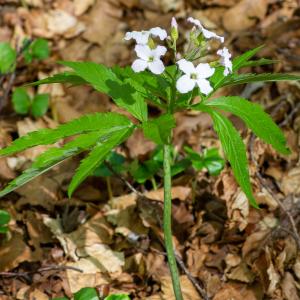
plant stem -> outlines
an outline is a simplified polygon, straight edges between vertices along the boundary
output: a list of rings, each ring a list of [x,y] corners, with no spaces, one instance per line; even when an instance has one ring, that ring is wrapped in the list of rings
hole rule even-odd
[[[174,293],[177,300],[183,300],[180,284],[179,273],[177,267],[172,238],[171,217],[172,207],[171,184],[171,177],[170,154],[170,144],[165,144],[164,147],[164,206],[163,221],[164,239],[167,255],[172,281]]]

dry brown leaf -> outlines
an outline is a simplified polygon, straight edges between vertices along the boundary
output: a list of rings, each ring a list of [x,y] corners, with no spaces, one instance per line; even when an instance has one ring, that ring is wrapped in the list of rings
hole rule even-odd
[[[268,235],[269,231],[270,230],[262,230],[264,231],[255,232],[249,235],[243,245],[242,250],[242,255],[244,258],[250,254],[252,252],[260,251],[260,246],[263,242],[266,236]]]
[[[240,281],[240,282],[251,283],[254,281],[255,277],[255,275],[249,268],[244,261],[242,263],[235,267],[231,269],[229,273],[226,274],[226,277],[230,279]]]
[[[48,300],[49,298],[46,294],[37,289],[34,289],[33,291],[29,293],[29,295],[28,300]]]
[[[292,194],[299,195],[300,193],[300,183],[299,185],[300,179],[300,167],[296,167],[291,169],[283,176],[282,181],[280,184],[280,187],[284,194],[287,195]]]
[[[79,16],[85,13],[95,2],[95,0],[83,0],[85,1],[79,0],[74,0],[74,12],[76,16]]]
[[[246,30],[251,27],[256,23],[258,19],[262,19],[266,14],[269,0],[262,0],[258,1],[248,0],[242,0],[234,6],[225,12],[223,19],[223,23],[226,30],[230,32],[241,31]]]
[[[185,276],[180,276],[180,280],[183,297],[184,299],[195,300],[200,300],[202,299],[197,291],[187,276],[183,275]],[[162,277],[161,282],[162,296],[163,300],[175,300],[172,284],[171,277]]]
[[[296,285],[295,280],[290,272],[286,272],[282,282],[281,284],[282,288],[283,296],[284,294],[285,299],[290,300],[290,299],[295,300],[299,300],[300,298],[299,298]]]
[[[12,231],[10,240],[1,244],[0,249],[0,258],[1,256],[0,265],[0,271],[8,271],[17,267],[20,263],[25,261],[30,262],[39,260],[42,257],[35,256],[30,249],[25,243],[23,239],[23,234],[16,231]]]

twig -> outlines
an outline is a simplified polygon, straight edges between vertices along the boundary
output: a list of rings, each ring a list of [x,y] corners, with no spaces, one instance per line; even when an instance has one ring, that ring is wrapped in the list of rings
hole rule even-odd
[[[32,274],[40,273],[49,271],[54,270],[60,271],[65,270],[73,270],[78,272],[83,273],[83,270],[80,269],[75,267],[62,265],[60,266],[52,266],[42,267],[36,270],[37,271],[23,272],[0,272],[0,278],[1,276],[10,277],[27,277]]]
[[[279,122],[279,127],[283,127],[289,123],[294,116],[300,109],[300,102],[298,102],[291,111],[285,119],[280,123]]]
[[[279,206],[281,209],[286,215],[289,221],[292,228],[293,234],[294,235],[292,235],[296,242],[297,246],[297,247],[300,251],[300,238],[295,221],[293,217],[289,211],[287,210],[283,204],[277,197],[273,192],[265,181],[265,179],[259,171],[259,167],[253,156],[253,150],[254,136],[255,135],[251,134],[250,141],[250,157],[256,168],[256,169],[255,173],[262,187],[266,189],[270,194]]]

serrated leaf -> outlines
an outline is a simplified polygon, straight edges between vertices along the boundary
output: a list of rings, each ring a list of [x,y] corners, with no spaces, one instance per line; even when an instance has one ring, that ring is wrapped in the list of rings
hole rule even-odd
[[[94,87],[97,90],[103,93],[107,94],[114,100],[117,105],[131,113],[135,117],[141,121],[147,121],[147,105],[144,97],[137,91],[133,87],[129,82],[124,82],[119,79],[114,73],[111,69],[103,65],[91,62],[62,62],[60,63],[71,68],[81,77]]]
[[[14,109],[17,114],[25,115],[28,114],[31,103],[30,97],[29,96],[24,88],[16,88],[13,93],[12,96],[12,101]]]
[[[281,130],[274,122],[270,116],[266,113],[265,113],[260,105],[253,103],[243,98],[236,96],[232,96],[228,97],[222,97],[214,99],[205,104],[214,108],[218,108],[225,111],[230,112],[241,118],[246,124],[256,135],[267,143],[271,144],[277,151],[283,154],[289,154],[290,152],[286,145],[286,140]]]
[[[278,60],[275,60],[262,58],[257,60],[252,60],[244,62],[242,66],[243,67],[253,67],[272,64],[278,63]]]
[[[124,164],[125,160],[125,157],[114,151],[112,152],[111,152],[105,160],[105,161],[109,163],[112,168],[113,168],[114,172],[118,173],[118,174],[125,170]],[[110,170],[105,164],[106,163],[103,163],[99,166],[98,166],[94,172],[94,176],[104,177],[108,177],[113,175],[113,174]]]
[[[0,211],[0,226],[3,226],[8,224],[11,218],[9,213],[7,211],[1,210]]]
[[[115,295],[110,295],[103,300],[130,300],[129,296],[124,294],[113,294]]]
[[[47,112],[49,104],[49,94],[37,94],[34,98],[32,102],[31,111],[32,115],[37,118],[42,116]]]
[[[76,171],[75,175],[73,177],[68,189],[68,194],[70,198],[75,190],[88,176],[92,175],[99,164],[101,164],[114,147],[115,147],[124,141],[132,132],[133,126],[120,130],[112,133],[111,133],[109,137],[104,141],[99,142],[91,151],[86,158],[81,161],[80,165]]]
[[[230,76],[226,77],[224,81],[221,86],[226,86],[242,84],[253,82],[263,82],[282,81],[289,81],[300,80],[300,76],[296,75],[289,74],[271,73],[266,73],[260,74],[250,73],[248,74],[234,74]]]
[[[246,148],[241,137],[238,132],[229,120],[218,112],[211,110],[210,114],[213,120],[214,128],[217,133],[219,137],[226,157],[230,163],[235,177],[241,188],[246,195],[250,202],[254,207],[258,208],[258,206],[252,192],[248,167],[248,163],[246,153]]]
[[[169,136],[170,138],[172,127],[173,129],[176,125],[175,120],[173,115],[168,114],[164,114],[155,119],[147,121],[142,124],[143,131],[145,136],[153,141],[158,144],[166,144],[168,141]]]
[[[0,73],[4,74],[5,73],[12,72],[15,67],[16,55],[16,51],[11,47],[9,43],[5,42],[0,42]]]
[[[84,288],[74,294],[74,300],[99,300],[99,298],[97,292],[95,288]]]
[[[101,135],[106,135],[119,130],[130,127],[132,124],[130,120],[126,117],[120,114],[116,113],[96,113],[92,114],[89,114],[59,126],[55,129],[44,129],[37,131],[31,132],[25,136],[21,137],[16,140],[9,146],[5,148],[0,150],[0,156],[10,155],[38,145],[45,145],[52,144],[61,139],[67,137],[75,135],[89,132],[93,131],[97,131]]]
[[[68,83],[74,86],[79,85],[88,84],[88,82],[74,72],[66,72],[56,74],[50,77],[31,83],[24,85],[27,86],[33,86],[45,84],[62,83]]]
[[[97,132],[93,132],[88,134],[82,135],[78,137],[74,140],[66,144],[60,148],[51,148],[40,155],[36,159],[29,168],[25,170],[22,174],[8,184],[0,193],[0,197],[2,197],[22,186],[36,177],[46,172],[56,165],[60,163],[68,158],[78,154],[83,151],[89,149],[101,138]]]

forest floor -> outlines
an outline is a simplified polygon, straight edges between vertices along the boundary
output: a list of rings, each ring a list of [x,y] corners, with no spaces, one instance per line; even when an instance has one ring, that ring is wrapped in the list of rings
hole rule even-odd
[[[268,84],[250,84],[222,89],[218,95],[240,95],[262,105],[283,130],[292,153],[288,156],[282,156],[251,134],[239,119],[229,116],[241,133],[247,146],[252,185],[260,210],[252,208],[234,180],[230,167],[227,164],[219,176],[210,176],[206,170],[198,172],[187,170],[173,178],[173,232],[180,269],[184,300],[204,299],[225,300],[300,299],[300,254],[298,250],[300,221],[300,140],[300,86],[298,82],[281,82]],[[0,299],[47,299],[62,296],[70,297],[82,287],[96,287],[102,297],[110,293],[128,293],[132,299],[167,300],[174,299],[166,258],[161,227],[163,198],[161,177],[159,173],[155,176],[157,188],[153,188],[151,180],[139,185],[128,175],[105,177],[91,177],[78,188],[70,200],[66,195],[67,186],[79,161],[78,157],[67,161],[0,200],[0,208],[10,212],[9,234],[0,236]],[[22,0],[0,0],[0,41],[7,41],[18,48],[24,37],[42,37],[49,41],[52,55],[46,60],[26,66],[21,62],[16,71],[14,87],[46,77],[64,69],[55,62],[59,60],[88,60],[109,65],[129,65],[133,59],[132,47],[122,39],[126,31],[146,29],[156,26],[169,28],[171,17],[175,16],[180,24],[181,48],[185,47],[183,36],[188,28],[186,17],[192,16],[201,20],[206,27],[226,37],[226,45],[234,56],[260,45],[266,45],[256,56],[279,60],[274,66],[250,68],[246,71],[300,73],[300,5],[298,0],[146,0]],[[87,86],[67,88],[60,84],[28,88],[29,93],[49,93],[51,98],[49,112],[41,118],[18,116],[13,112],[10,103],[0,112],[0,146],[4,147],[17,137],[39,128],[51,128],[87,113],[119,110],[108,97],[97,93]],[[220,145],[209,118],[204,114],[178,113],[174,141],[179,154],[186,145],[198,151]],[[46,146],[39,146],[12,157],[0,158],[0,172],[1,186],[5,185],[29,165],[36,156],[45,150]],[[127,162],[135,160],[142,162],[148,159],[156,146],[138,131],[117,151],[125,156]],[[144,197],[131,190],[123,179],[132,184]],[[152,115],[157,115],[157,109],[153,108]]]

